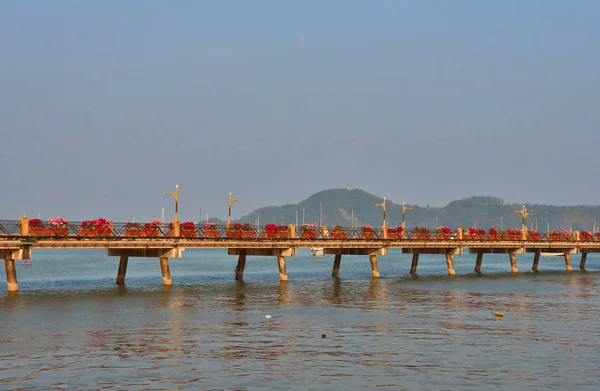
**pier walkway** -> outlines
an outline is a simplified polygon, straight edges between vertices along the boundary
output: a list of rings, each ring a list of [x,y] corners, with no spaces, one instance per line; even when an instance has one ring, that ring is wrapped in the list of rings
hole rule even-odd
[[[263,228],[237,224],[218,226],[210,223],[203,226],[198,226],[185,223],[157,224],[115,223],[104,220],[100,221],[55,225],[42,222],[31,224],[27,217],[16,221],[0,221],[0,258],[5,260],[7,287],[9,293],[19,291],[14,260],[29,260],[34,249],[97,248],[106,248],[108,256],[120,257],[116,280],[116,284],[124,284],[129,257],[150,257],[159,258],[164,286],[172,284],[168,259],[181,257],[185,248],[227,248],[229,255],[239,256],[234,279],[242,281],[247,256],[272,256],[277,258],[280,280],[287,281],[285,257],[296,255],[297,248],[323,248],[324,254],[334,255],[332,277],[339,277],[342,255],[363,255],[369,257],[373,278],[380,277],[376,256],[386,256],[390,248],[401,248],[402,252],[412,254],[410,274],[416,274],[420,254],[444,254],[449,275],[455,275],[452,255],[466,251],[477,254],[474,270],[481,273],[483,255],[487,253],[507,253],[511,271],[518,273],[515,254],[534,253],[532,269],[537,272],[541,253],[563,254],[567,272],[572,270],[571,255],[581,253],[579,269],[585,270],[587,253],[600,252],[600,235],[591,235],[587,232],[539,233],[525,229],[489,232],[458,229],[429,231],[424,229],[406,230],[402,228],[361,229],[336,226],[331,228],[303,226],[299,229],[294,225],[280,226],[268,225]]]

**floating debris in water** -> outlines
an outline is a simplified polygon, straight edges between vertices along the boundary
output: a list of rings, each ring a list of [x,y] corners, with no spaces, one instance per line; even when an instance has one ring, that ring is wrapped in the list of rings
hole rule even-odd
[[[267,319],[271,318],[271,315],[267,315],[265,316]]]
[[[504,315],[502,312],[498,311],[496,313],[495,311],[495,316],[499,317],[503,317]]]
[[[326,338],[326,334],[322,334],[322,337],[323,339]]]

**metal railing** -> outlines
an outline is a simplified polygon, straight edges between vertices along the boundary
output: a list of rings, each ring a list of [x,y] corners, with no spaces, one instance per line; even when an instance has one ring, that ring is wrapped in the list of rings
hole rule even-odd
[[[89,222],[70,222],[54,226],[48,221],[35,221],[32,225],[30,220],[28,237],[34,239],[113,239],[117,238],[133,240],[140,239],[168,239],[203,240],[207,239],[218,240],[284,240],[295,239],[308,241],[312,240],[363,241],[373,240],[408,241],[493,241],[600,242],[600,233],[593,234],[586,231],[571,233],[567,231],[557,231],[547,232],[527,231],[524,240],[521,231],[514,230],[500,231],[491,231],[462,229],[462,237],[459,229],[451,230],[431,230],[422,228],[407,230],[396,228],[387,228],[387,236],[380,227],[369,229],[340,227],[296,227],[292,236],[291,227],[270,225],[263,227],[258,227],[247,224],[217,225],[211,223],[207,224],[181,223],[179,235],[175,236],[174,224],[156,223],[127,223],[106,221],[96,224]],[[19,220],[0,221],[0,240],[16,239],[20,237],[21,225]]]

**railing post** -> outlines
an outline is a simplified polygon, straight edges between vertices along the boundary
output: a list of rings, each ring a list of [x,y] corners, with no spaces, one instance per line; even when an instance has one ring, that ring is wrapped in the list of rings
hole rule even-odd
[[[461,228],[457,228],[457,240],[462,240],[463,238],[463,229]]]
[[[574,231],[573,233],[573,237],[574,241],[580,241],[580,231]]]
[[[327,226],[321,226],[321,230],[322,238],[325,238],[327,235],[328,230]]]
[[[521,240],[526,240],[527,238],[527,229],[525,228],[521,230]]]
[[[293,239],[296,238],[296,228],[295,224],[289,224],[289,238]]]
[[[173,236],[178,237],[180,236],[180,223],[177,219],[176,221],[173,221]]]
[[[28,226],[29,219],[26,217],[21,217],[20,219],[20,223],[19,234],[22,236],[28,236],[29,234],[29,224]]]

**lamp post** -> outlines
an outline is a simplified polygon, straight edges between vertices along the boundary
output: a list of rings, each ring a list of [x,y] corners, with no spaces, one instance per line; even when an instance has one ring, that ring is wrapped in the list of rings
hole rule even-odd
[[[232,196],[232,194],[230,191],[229,196],[229,200],[228,213],[227,226],[229,227],[231,223],[231,208],[233,203],[236,202],[240,202],[240,200],[236,199],[235,200]]]
[[[533,213],[531,213],[527,212],[527,207],[526,209],[524,204],[523,206],[524,207],[519,210],[515,210],[515,213],[520,213],[521,215],[521,231],[523,234],[523,236],[525,236],[525,232],[527,232],[527,216],[533,216]]]
[[[174,226],[174,232],[175,236],[179,236],[179,230],[178,209],[178,185],[176,185],[176,187],[175,192],[168,192],[164,195],[169,196],[174,196],[175,200],[175,211],[173,224]]]
[[[405,213],[407,210],[411,210],[414,208],[410,208],[405,206],[405,202],[402,202],[402,217],[401,226],[405,231]]]
[[[386,212],[386,197],[384,197],[383,200],[383,202],[379,204],[374,205],[377,206],[381,206],[383,210],[383,223],[382,228],[383,238],[386,239],[387,237],[387,231]]]

